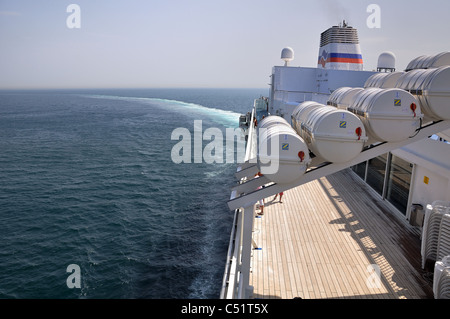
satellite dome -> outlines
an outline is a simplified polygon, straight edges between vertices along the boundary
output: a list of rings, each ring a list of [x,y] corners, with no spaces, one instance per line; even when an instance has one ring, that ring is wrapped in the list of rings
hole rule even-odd
[[[294,58],[294,50],[292,48],[288,47],[285,48],[284,47],[281,53],[281,58],[284,62],[285,60],[285,66],[287,66],[289,62],[293,60]]]
[[[379,55],[377,66],[378,71],[383,70],[383,69],[389,71],[395,71],[395,62],[396,58],[394,54],[394,53],[387,51],[388,52],[384,52]]]

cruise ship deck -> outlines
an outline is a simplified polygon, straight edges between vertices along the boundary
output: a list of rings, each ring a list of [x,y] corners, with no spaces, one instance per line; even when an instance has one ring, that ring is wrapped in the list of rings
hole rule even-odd
[[[387,202],[382,200],[374,191],[349,169],[319,179],[284,192],[281,204],[278,198],[272,202],[273,197],[265,199],[264,215],[255,217],[253,236],[254,248],[251,263],[250,285],[254,287],[253,298],[278,298],[289,299],[298,297],[305,299],[336,298],[355,298],[398,299],[433,298],[431,278],[421,267],[420,242],[420,232],[397,214]],[[378,268],[381,276],[376,276]]]

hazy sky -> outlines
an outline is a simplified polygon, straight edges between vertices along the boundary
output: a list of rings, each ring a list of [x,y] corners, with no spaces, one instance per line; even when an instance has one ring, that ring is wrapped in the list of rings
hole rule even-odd
[[[365,70],[376,69],[378,54],[389,49],[397,55],[397,69],[403,70],[410,60],[420,55],[429,55],[450,50],[450,0],[340,0],[165,0],[0,0],[0,88],[95,88],[118,87],[268,87],[272,65],[283,65],[279,55],[283,47],[290,46],[295,52],[294,66],[316,67],[320,33],[344,19],[352,26],[358,29]],[[72,2],[81,8],[81,28],[68,29],[66,21],[70,14],[65,11]],[[371,2],[381,7],[380,28],[368,28],[366,21],[370,14],[365,10]]]

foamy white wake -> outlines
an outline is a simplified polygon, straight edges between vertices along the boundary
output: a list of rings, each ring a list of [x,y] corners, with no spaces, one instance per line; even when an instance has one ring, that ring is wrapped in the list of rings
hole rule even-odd
[[[85,94],[82,96],[91,98],[104,99],[119,100],[135,102],[147,104],[164,109],[177,110],[181,112],[188,112],[188,115],[195,117],[196,116],[205,116],[209,118],[213,121],[226,127],[234,128],[238,127],[239,119],[240,114],[235,112],[231,111],[208,107],[202,105],[175,100],[155,98],[137,97],[127,97],[108,95],[87,95]]]

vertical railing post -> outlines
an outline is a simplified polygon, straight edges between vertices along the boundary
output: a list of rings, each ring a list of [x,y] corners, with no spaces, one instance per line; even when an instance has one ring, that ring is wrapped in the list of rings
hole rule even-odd
[[[240,208],[238,211],[237,209],[236,227],[234,241],[234,245],[232,256],[231,255],[232,260],[229,271],[228,288],[226,294],[226,299],[235,299],[237,296],[237,289],[239,281],[240,262],[241,258],[240,253],[241,255],[241,241],[242,219],[241,217],[243,212]]]
[[[240,278],[239,282],[238,299],[247,299],[251,298],[253,289],[249,284],[250,276],[251,255],[252,249],[252,240],[253,234],[252,234],[254,218],[254,204],[243,208],[243,212],[242,235],[241,242],[242,246],[241,253]]]

